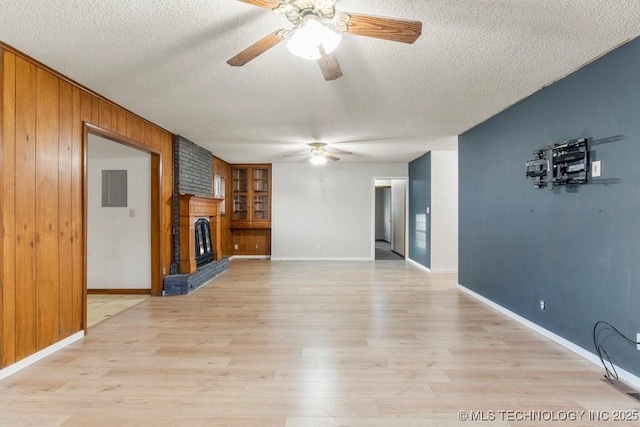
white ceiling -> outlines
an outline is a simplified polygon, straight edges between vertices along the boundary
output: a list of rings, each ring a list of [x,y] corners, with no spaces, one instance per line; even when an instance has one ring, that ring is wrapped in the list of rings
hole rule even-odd
[[[414,46],[346,34],[336,52],[345,76],[333,82],[325,82],[317,65],[290,55],[284,42],[241,68],[227,66],[226,60],[276,29],[289,27],[285,17],[255,6],[231,0],[1,0],[0,39],[141,116],[208,149],[230,163],[298,161],[282,155],[302,150],[308,141],[343,142],[338,148],[355,152],[341,161],[368,162],[407,162],[433,148],[447,148],[453,136],[459,134],[640,33],[640,0],[338,0],[336,10],[423,21],[423,33]]]

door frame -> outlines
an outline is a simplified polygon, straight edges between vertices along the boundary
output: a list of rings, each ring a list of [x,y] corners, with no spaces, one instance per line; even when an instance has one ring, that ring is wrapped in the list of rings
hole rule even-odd
[[[370,256],[371,260],[375,260],[375,221],[376,213],[375,198],[376,180],[401,180],[405,181],[404,224],[404,260],[409,259],[408,254],[408,224],[409,216],[408,218],[409,195],[409,176],[392,176],[394,177],[385,176],[383,177],[373,177],[371,191],[372,197],[371,207],[372,205],[371,214],[371,236],[370,238],[371,252]],[[391,228],[393,229],[393,224],[391,224]]]
[[[163,284],[161,269],[161,249],[160,245],[161,239],[162,209],[161,199],[162,183],[162,156],[161,152],[118,134],[83,121],[82,154],[82,164],[83,226],[83,263],[82,267],[83,293],[83,322],[85,333],[87,333],[87,257],[88,191],[88,143],[89,133],[146,153],[150,154],[150,189],[151,199],[150,220],[151,226],[150,239],[151,296],[162,296]]]

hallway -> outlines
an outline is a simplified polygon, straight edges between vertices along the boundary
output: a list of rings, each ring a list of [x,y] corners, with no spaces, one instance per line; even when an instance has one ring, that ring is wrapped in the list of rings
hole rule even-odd
[[[387,242],[379,240],[375,240],[375,260],[398,260],[402,261],[404,258],[391,250],[391,245]]]

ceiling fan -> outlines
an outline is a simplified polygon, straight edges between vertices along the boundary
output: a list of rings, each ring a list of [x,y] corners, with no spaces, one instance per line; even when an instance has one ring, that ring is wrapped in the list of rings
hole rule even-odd
[[[317,60],[326,81],[334,80],[343,75],[339,64],[333,52],[340,42],[342,33],[346,33],[412,44],[421,35],[422,23],[418,21],[390,18],[344,12],[336,13],[335,8],[336,0],[238,0],[246,3],[271,10],[277,13],[285,15],[294,27],[275,31],[227,61],[230,66],[242,66],[268,50],[287,38],[291,38],[287,46],[292,53],[306,59]]]
[[[322,165],[328,162],[326,160],[337,161],[341,159],[336,155],[350,155],[354,153],[336,148],[328,147],[326,143],[318,142],[307,143],[311,147],[309,152],[306,150],[301,153],[287,155],[283,156],[286,157],[309,156],[309,161],[315,165]]]

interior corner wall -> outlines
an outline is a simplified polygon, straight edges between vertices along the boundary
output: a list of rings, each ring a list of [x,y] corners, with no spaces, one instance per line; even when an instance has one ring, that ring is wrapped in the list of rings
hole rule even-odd
[[[431,273],[456,273],[458,268],[458,151],[432,151],[431,185],[432,183],[431,200]]]
[[[151,289],[151,212],[150,208],[151,190],[150,170],[151,158],[150,154],[89,134],[87,166],[87,289]],[[102,207],[102,170],[127,170],[127,207]],[[93,155],[98,147],[101,152],[100,156]],[[127,157],[119,157],[128,152]]]
[[[272,168],[272,259],[344,259],[371,260],[374,252],[374,176],[402,177],[407,175],[407,164],[330,163],[320,167],[315,167],[308,163],[273,163]],[[316,246],[320,246],[320,251],[316,251]]]
[[[569,76],[536,93],[460,136],[459,141],[460,192],[459,283],[464,286],[538,325],[593,353],[592,329],[597,321],[606,319],[632,340],[640,330],[640,238],[640,185],[640,78],[640,40],[636,39],[620,47]],[[580,187],[535,189],[532,180],[525,178],[525,162],[533,157],[533,151],[553,142],[559,142],[580,137],[589,138],[592,159],[602,162],[602,176]],[[640,354],[635,347],[608,332],[599,337],[616,364],[635,375],[640,375]],[[545,311],[539,310],[539,299],[547,302]]]

